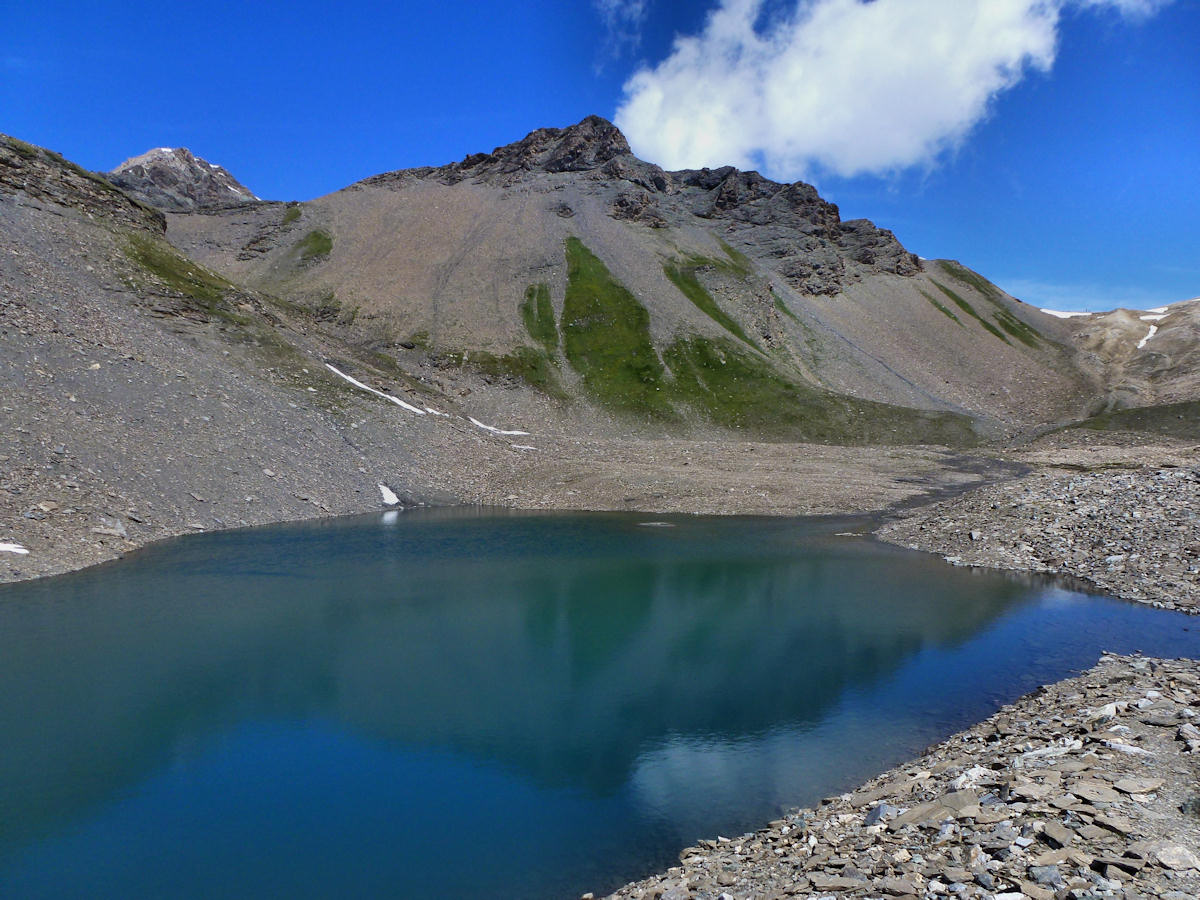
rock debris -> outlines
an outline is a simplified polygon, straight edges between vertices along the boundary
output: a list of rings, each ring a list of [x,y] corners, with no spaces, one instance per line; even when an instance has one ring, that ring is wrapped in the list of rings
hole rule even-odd
[[[621,889],[611,896],[633,900],[704,900],[781,897],[995,900],[1149,900],[1195,900],[1200,891],[1200,661],[1107,656],[1085,674],[1038,690],[981,723],[941,743],[914,762],[880,775],[855,791],[823,801],[819,808],[798,810],[751,834],[702,842],[681,852],[679,867]]]

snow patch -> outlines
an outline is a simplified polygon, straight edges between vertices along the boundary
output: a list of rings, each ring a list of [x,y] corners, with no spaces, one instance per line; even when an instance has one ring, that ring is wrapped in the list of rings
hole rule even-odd
[[[392,402],[401,407],[418,415],[426,415],[424,411],[393,396],[369,386],[342,372],[330,364],[326,363],[326,368],[338,376],[355,386]]]
[[[536,447],[528,445],[512,444],[512,448],[517,450],[528,451],[535,451],[538,449]]]
[[[1145,346],[1150,339],[1154,337],[1158,329],[1158,325],[1151,325],[1147,334],[1137,345],[1136,349],[1140,350]]]
[[[400,503],[400,499],[386,484],[380,483],[377,486],[380,492],[384,504],[388,506],[394,506]]]
[[[530,434],[530,432],[519,430],[503,430],[483,423],[477,420],[472,417],[468,416],[468,420],[473,424],[480,428],[497,435],[512,436],[525,436]]]
[[[14,553],[20,555],[26,555],[29,553],[28,549],[17,543],[0,543],[0,552],[5,552]]]
[[[1147,311],[1153,313],[1164,313],[1168,312],[1168,306],[1162,306],[1160,307],[1152,308]],[[1183,301],[1186,302],[1192,302],[1190,301]]]
[[[425,405],[424,410],[428,413],[440,417],[449,417],[449,414],[442,412],[436,410]]]
[[[1093,314],[1089,312],[1077,311],[1061,311],[1043,308],[1040,311],[1046,314],[1063,319],[1067,319],[1075,317],[1088,316]]]
[[[1154,322],[1161,320],[1167,317],[1167,315],[1162,313],[1157,314],[1143,315],[1138,318],[1143,321]]]

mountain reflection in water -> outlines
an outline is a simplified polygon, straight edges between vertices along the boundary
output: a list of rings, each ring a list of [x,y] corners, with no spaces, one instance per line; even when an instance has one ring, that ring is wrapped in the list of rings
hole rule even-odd
[[[127,561],[48,581],[0,589],[0,888],[118,895],[148,887],[145,861],[133,872],[111,863],[91,881],[64,881],[41,870],[92,851],[76,845],[90,829],[130,829],[126,842],[168,841],[155,835],[153,816],[190,814],[198,799],[228,805],[221,818],[178,832],[178,840],[212,843],[213,871],[171,892],[210,891],[218,869],[252,865],[243,882],[317,897],[336,886],[403,894],[550,896],[613,885],[667,861],[687,841],[716,831],[752,827],[782,808],[839,790],[1049,677],[1092,663],[1111,626],[1093,621],[1148,613],[834,535],[836,523],[779,519],[671,519],[674,528],[639,528],[640,517],[444,510],[190,537],[136,554]],[[453,848],[429,844],[463,802],[487,808],[481,792],[511,793],[512,820],[486,827],[491,863],[457,863]],[[273,821],[244,838],[261,842],[251,863],[220,860],[238,817],[257,822],[268,800],[293,823]],[[347,804],[340,828],[373,829],[372,837],[317,839],[321,819],[306,803]],[[361,796],[342,784],[340,801],[319,798],[353,769]],[[272,784],[292,756],[303,782]],[[381,833],[394,837],[390,856],[367,849]],[[306,840],[320,847],[320,864],[296,853]],[[1057,627],[1079,646],[1064,654]],[[1165,623],[1163,641],[1187,640]]]

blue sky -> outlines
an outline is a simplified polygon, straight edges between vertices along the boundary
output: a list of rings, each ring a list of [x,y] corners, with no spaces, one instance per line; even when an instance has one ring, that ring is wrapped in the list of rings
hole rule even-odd
[[[88,168],[105,170],[153,146],[182,146],[225,166],[261,197],[308,200],[380,171],[449,161],[517,139],[537,126],[564,126],[594,112],[619,121],[639,154],[666,166],[735,163],[783,180],[810,180],[849,217],[870,217],[923,256],[958,258],[1027,301],[1058,308],[1150,307],[1200,295],[1200,5],[1190,0],[789,0],[592,0],[588,2],[360,3],[341,8],[305,1],[191,5],[131,0],[122,4],[15,0],[6,8],[0,42],[0,130],[55,149]]]

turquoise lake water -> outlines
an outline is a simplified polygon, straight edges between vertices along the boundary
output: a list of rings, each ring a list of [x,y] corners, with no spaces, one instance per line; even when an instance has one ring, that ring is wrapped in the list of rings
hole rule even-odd
[[[408,512],[188,537],[71,576],[0,588],[0,896],[7,898],[460,897],[566,898],[606,890],[676,862],[678,851],[697,838],[750,831],[790,807],[846,790],[1034,688],[1091,666],[1103,649],[1171,656],[1200,656],[1200,620],[997,574],[947,566],[938,559],[836,534],[848,524],[840,521],[494,512],[471,509]]]

